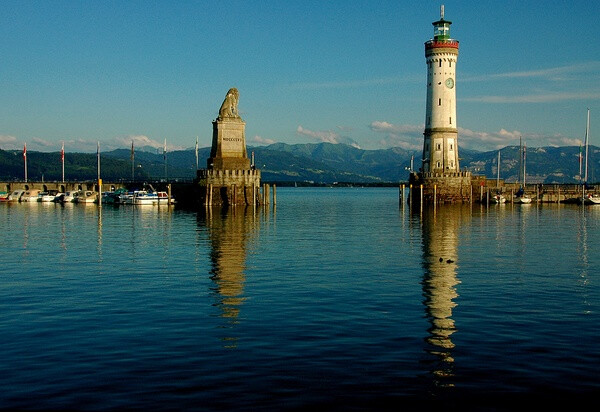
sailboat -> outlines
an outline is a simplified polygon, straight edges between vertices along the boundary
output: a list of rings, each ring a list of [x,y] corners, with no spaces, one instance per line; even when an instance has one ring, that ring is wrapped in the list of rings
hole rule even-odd
[[[493,196],[492,200],[494,203],[501,204],[506,202],[506,198],[499,192]],[[500,150],[498,151],[497,170],[497,183],[496,187],[499,187],[500,171]]]
[[[527,204],[531,203],[532,199],[525,194],[526,168],[526,145],[523,145],[520,152],[522,157],[522,165],[523,181],[522,186],[516,194],[515,203]]]
[[[586,195],[585,190],[587,186],[588,172],[588,157],[589,135],[590,111],[588,107],[587,114],[586,130],[585,139],[585,169],[584,182],[582,188],[582,203],[587,204],[600,204],[600,196],[596,194],[591,194]]]

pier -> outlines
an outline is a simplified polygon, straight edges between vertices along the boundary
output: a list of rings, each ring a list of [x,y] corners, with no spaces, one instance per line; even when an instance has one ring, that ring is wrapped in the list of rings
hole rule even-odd
[[[514,203],[518,191],[523,187],[524,193],[532,199],[532,203],[579,203],[584,194],[600,194],[599,185],[589,185],[584,189],[582,184],[531,184],[523,186],[518,183],[499,183],[495,180],[488,180],[484,177],[478,176],[473,176],[472,183],[459,188],[460,198],[459,200],[441,194],[436,184],[430,186],[405,183],[399,185],[399,200],[401,204],[408,202],[414,204],[430,203],[434,204],[466,202],[471,203],[492,203],[491,198],[498,193],[506,197],[506,203]]]

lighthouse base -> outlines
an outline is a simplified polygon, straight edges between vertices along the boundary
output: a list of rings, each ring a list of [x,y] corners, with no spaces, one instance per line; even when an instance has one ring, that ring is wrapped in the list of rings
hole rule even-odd
[[[411,189],[410,194],[413,202],[417,201],[421,201],[425,204],[444,203],[463,203],[472,202],[473,195],[472,188],[472,177],[471,172],[460,172],[456,173],[411,173],[409,180]]]

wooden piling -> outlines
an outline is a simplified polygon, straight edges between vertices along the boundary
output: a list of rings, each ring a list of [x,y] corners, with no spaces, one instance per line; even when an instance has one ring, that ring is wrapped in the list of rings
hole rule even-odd
[[[420,206],[422,210],[423,207],[423,184],[421,184],[420,187]]]
[[[487,191],[487,193],[486,206],[489,207],[490,195],[490,189],[488,186]]]
[[[277,185],[273,184],[273,204],[275,207],[276,203],[276,186]]]
[[[167,202],[169,209],[171,206],[171,186],[170,182],[167,186]]]
[[[437,185],[434,184],[434,195],[433,202],[435,206],[437,202]]]

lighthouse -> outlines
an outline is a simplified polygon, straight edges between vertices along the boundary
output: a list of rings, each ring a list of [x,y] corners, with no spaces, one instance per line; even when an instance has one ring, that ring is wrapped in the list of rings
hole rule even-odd
[[[440,19],[432,23],[434,29],[433,38],[425,42],[425,53],[427,69],[427,87],[425,123],[422,158],[422,166],[418,173],[411,174],[410,179],[411,185],[423,188],[420,195],[425,202],[448,202],[471,201],[471,172],[461,172],[459,160],[456,97],[456,70],[459,51],[459,42],[451,37],[450,32],[451,21],[444,19],[444,5],[440,9]]]
[[[458,41],[450,37],[450,21],[444,19],[444,6],[442,5],[439,20],[432,23],[434,27],[434,35],[432,39],[425,42],[425,52],[427,68],[427,92],[422,171],[426,173],[430,172],[444,174],[460,171],[458,151],[458,137],[456,107],[456,67],[459,45]]]

